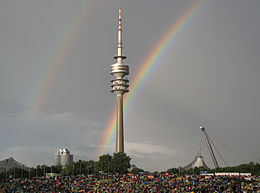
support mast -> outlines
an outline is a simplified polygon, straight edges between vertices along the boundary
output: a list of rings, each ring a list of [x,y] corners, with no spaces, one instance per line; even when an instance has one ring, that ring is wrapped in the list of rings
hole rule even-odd
[[[207,134],[204,127],[200,127],[200,128],[204,134],[206,139],[206,141],[210,154],[215,167],[215,168],[219,168],[219,166],[217,162],[216,158],[211,145]]]

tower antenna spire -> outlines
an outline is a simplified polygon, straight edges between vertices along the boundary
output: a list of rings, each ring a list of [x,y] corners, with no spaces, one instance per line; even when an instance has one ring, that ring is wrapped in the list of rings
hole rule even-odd
[[[112,85],[112,92],[115,93],[117,101],[117,108],[116,129],[116,147],[115,151],[116,153],[120,152],[124,152],[124,143],[123,122],[123,97],[124,93],[128,92],[128,87],[129,87],[128,83],[128,79],[124,78],[125,76],[129,74],[129,66],[122,61],[127,57],[122,55],[122,23],[121,12],[122,10],[120,5],[119,9],[118,26],[118,35],[117,52],[117,56],[113,56],[115,57],[113,58],[117,60],[117,63],[111,65],[111,74],[116,78],[112,80],[111,79]]]
[[[119,63],[121,63],[124,61],[122,60],[126,58],[126,56],[123,56],[122,53],[122,48],[123,50],[122,43],[122,17],[121,19],[122,15],[122,10],[121,6],[119,6],[118,17],[118,36],[117,51],[117,56],[113,57],[116,59],[117,59],[118,64]]]
[[[119,26],[118,31],[121,31],[121,9],[122,11],[121,6],[119,6],[119,20],[118,18],[119,22]]]

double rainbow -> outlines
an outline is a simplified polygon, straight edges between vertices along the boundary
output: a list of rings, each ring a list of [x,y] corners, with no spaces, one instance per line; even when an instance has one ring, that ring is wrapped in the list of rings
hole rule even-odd
[[[147,75],[155,65],[159,62],[161,57],[166,51],[168,47],[172,44],[176,37],[190,21],[194,16],[206,2],[208,0],[199,0],[192,4],[189,9],[185,12],[175,21],[173,23],[170,28],[166,30],[166,32],[158,42],[151,52],[146,56],[136,75],[132,81],[132,87],[130,88],[130,92],[126,97],[124,101],[125,111],[126,111],[131,101],[134,97],[137,91],[141,84],[144,80]],[[116,125],[116,108],[110,118],[108,122],[102,139],[102,143],[99,149],[97,156],[101,155],[105,153],[107,149],[107,147],[110,143],[115,133]]]
[[[82,26],[82,23],[86,20],[90,13],[89,11],[86,12],[86,7],[94,7],[86,4],[87,0],[81,7],[81,9],[72,20],[71,24],[62,36],[58,44],[58,45],[50,59],[50,60],[46,65],[45,69],[41,75],[39,80],[36,84],[32,97],[28,106],[30,111],[28,116],[33,117],[39,110],[43,105],[46,98],[51,89],[52,84],[55,78],[73,43],[77,37]],[[161,57],[165,52],[169,46],[173,43],[177,36],[190,21],[193,17],[198,11],[208,0],[198,0],[189,7],[176,21],[174,21],[170,28],[166,30],[166,31],[156,45],[152,50],[145,58],[142,62],[140,67],[136,75],[132,81],[130,92],[126,97],[124,101],[125,111],[128,109],[129,104],[134,97],[137,91],[144,79],[151,70],[159,61]],[[102,139],[102,143],[98,151],[98,156],[105,152],[113,137],[111,137],[115,134],[116,118],[116,108],[110,118],[105,129]]]

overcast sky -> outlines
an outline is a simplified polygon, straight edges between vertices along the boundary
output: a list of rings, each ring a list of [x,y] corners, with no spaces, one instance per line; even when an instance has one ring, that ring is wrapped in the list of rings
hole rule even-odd
[[[171,27],[196,1],[192,0],[84,0],[9,0],[0,2],[0,160],[11,157],[29,166],[40,164],[52,164],[54,155],[58,148],[69,148],[75,159],[96,160],[104,132],[115,106],[116,98],[110,91],[110,81],[113,77],[110,73],[110,65],[116,62],[113,58],[116,53],[118,7],[122,4],[124,54],[128,56],[126,61],[130,66],[130,93],[131,83],[145,59]],[[236,165],[251,161],[257,162],[260,158],[260,45],[260,0],[208,0],[192,18],[165,51],[164,54],[141,84],[125,114],[125,151],[132,159],[132,164],[151,171],[183,166],[191,162],[201,147],[206,163],[213,167],[200,127],[204,126],[228,165]],[[42,93],[40,101],[42,105],[34,111],[34,102],[46,82],[46,76],[49,80],[48,87]],[[114,139],[108,146],[108,153],[114,153]],[[52,75],[47,77],[48,68],[52,71]],[[217,156],[221,166],[225,166],[218,155]]]

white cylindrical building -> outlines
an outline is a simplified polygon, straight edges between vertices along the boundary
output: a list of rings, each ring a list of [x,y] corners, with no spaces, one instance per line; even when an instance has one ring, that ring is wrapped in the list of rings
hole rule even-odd
[[[61,156],[61,164],[62,166],[69,165],[69,163],[73,162],[73,155],[69,154],[64,154],[62,155]]]
[[[54,165],[61,165],[61,156],[58,152],[60,151],[57,151],[57,154],[54,155]]]
[[[64,148],[65,149],[59,149],[55,155],[54,156],[54,164],[56,165],[60,165],[65,166],[69,165],[69,163],[73,162],[73,155],[69,153],[71,152],[69,150]]]

